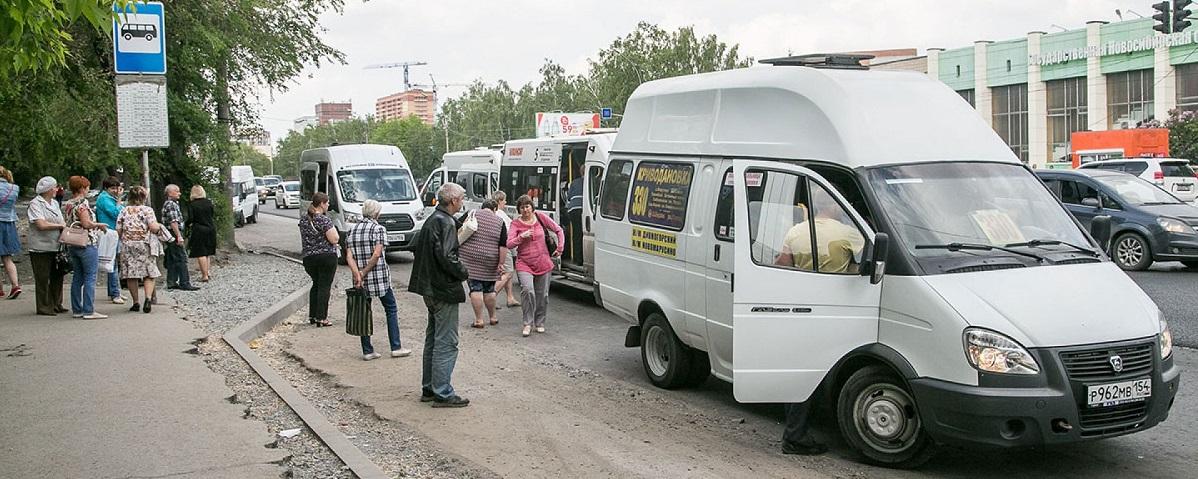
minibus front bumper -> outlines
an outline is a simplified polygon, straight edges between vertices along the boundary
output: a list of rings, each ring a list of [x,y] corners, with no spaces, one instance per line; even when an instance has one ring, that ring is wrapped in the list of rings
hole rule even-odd
[[[1057,444],[1112,437],[1146,430],[1167,418],[1180,382],[1180,370],[1170,357],[1161,361],[1155,340],[1076,347],[1029,350],[1041,366],[1041,373],[1033,377],[981,375],[978,387],[925,378],[912,379],[909,383],[917,403],[923,427],[932,438],[941,443],[961,446],[1010,448]],[[1093,374],[1094,369],[1077,372],[1089,366],[1073,366],[1067,371],[1064,357],[1090,357],[1095,361],[1108,359],[1107,352],[1147,346],[1151,348],[1151,370],[1118,375],[1112,371],[1105,377]],[[1114,383],[1145,378],[1151,379],[1151,396],[1141,401],[1105,407],[1089,407],[1085,398],[1088,386]]]

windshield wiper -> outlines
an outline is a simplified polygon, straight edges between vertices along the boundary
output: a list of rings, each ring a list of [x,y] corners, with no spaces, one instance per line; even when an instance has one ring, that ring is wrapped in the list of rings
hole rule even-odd
[[[1004,246],[1008,248],[1023,247],[1037,247],[1059,245],[1066,246],[1080,252],[1096,258],[1100,257],[1100,254],[1094,250],[1066,242],[1057,240],[1050,240],[1034,239],[1029,241],[1007,244]]]
[[[1013,254],[1032,258],[1039,262],[1048,261],[1045,257],[1031,253],[1012,249],[1005,246],[997,246],[984,244],[955,242],[953,243],[938,245],[931,245],[927,244],[921,245],[916,245],[914,249],[942,249],[954,252],[966,250],[983,251],[987,251],[998,250]]]

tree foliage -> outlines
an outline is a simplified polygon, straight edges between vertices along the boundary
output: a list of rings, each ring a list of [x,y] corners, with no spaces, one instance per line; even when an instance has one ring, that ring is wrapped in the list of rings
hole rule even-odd
[[[476,82],[460,97],[446,101],[438,118],[438,128],[449,131],[450,150],[462,150],[531,136],[535,133],[534,114],[540,111],[597,111],[604,107],[611,107],[617,112],[623,111],[631,94],[641,83],[662,78],[745,67],[752,63],[752,58],[741,58],[738,47],[721,42],[715,35],[698,36],[692,27],[684,27],[672,32],[648,23],[640,23],[633,32],[616,40],[588,61],[588,71],[572,76],[560,65],[548,59],[540,70],[541,80],[515,89],[502,80],[492,85]],[[619,126],[617,120],[608,126]]]
[[[4,10],[0,14],[0,79],[6,79],[15,74],[40,71],[66,66],[71,46],[80,30],[74,27],[81,26],[91,33],[111,33],[114,6],[124,8],[132,0],[7,0]]]
[[[403,152],[417,179],[425,176],[439,165],[444,152],[443,133],[414,116],[382,122],[375,121],[373,117],[355,118],[330,124],[310,127],[300,131],[292,131],[278,143],[276,150],[275,173],[287,176],[297,176],[302,152],[308,149],[337,145],[370,143],[396,146]]]

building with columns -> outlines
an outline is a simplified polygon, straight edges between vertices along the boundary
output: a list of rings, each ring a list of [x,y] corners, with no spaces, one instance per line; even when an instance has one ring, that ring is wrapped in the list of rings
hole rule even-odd
[[[1198,27],[1168,35],[1154,32],[1152,19],[1137,19],[1113,23],[1097,21],[1087,23],[1085,28],[1051,33],[1035,31],[1022,38],[999,41],[977,41],[971,46],[951,49],[931,48],[924,59],[927,74],[949,86],[969,102],[1021,159],[1039,169],[1068,161],[1071,132],[1135,128],[1139,122],[1150,119],[1166,120],[1173,109],[1198,111]],[[879,69],[907,69],[920,58],[874,66]]]

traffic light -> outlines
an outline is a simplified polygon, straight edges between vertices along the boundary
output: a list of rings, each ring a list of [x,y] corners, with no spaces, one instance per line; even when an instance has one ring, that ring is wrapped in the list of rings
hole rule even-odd
[[[1152,9],[1156,11],[1152,18],[1157,23],[1153,25],[1153,30],[1166,34],[1170,34],[1172,25],[1170,19],[1170,2],[1166,1],[1163,1],[1152,5]]]
[[[1191,11],[1187,8],[1194,2],[1191,0],[1172,0],[1172,32],[1176,33],[1182,31],[1191,25],[1191,22],[1185,19],[1191,16]]]

